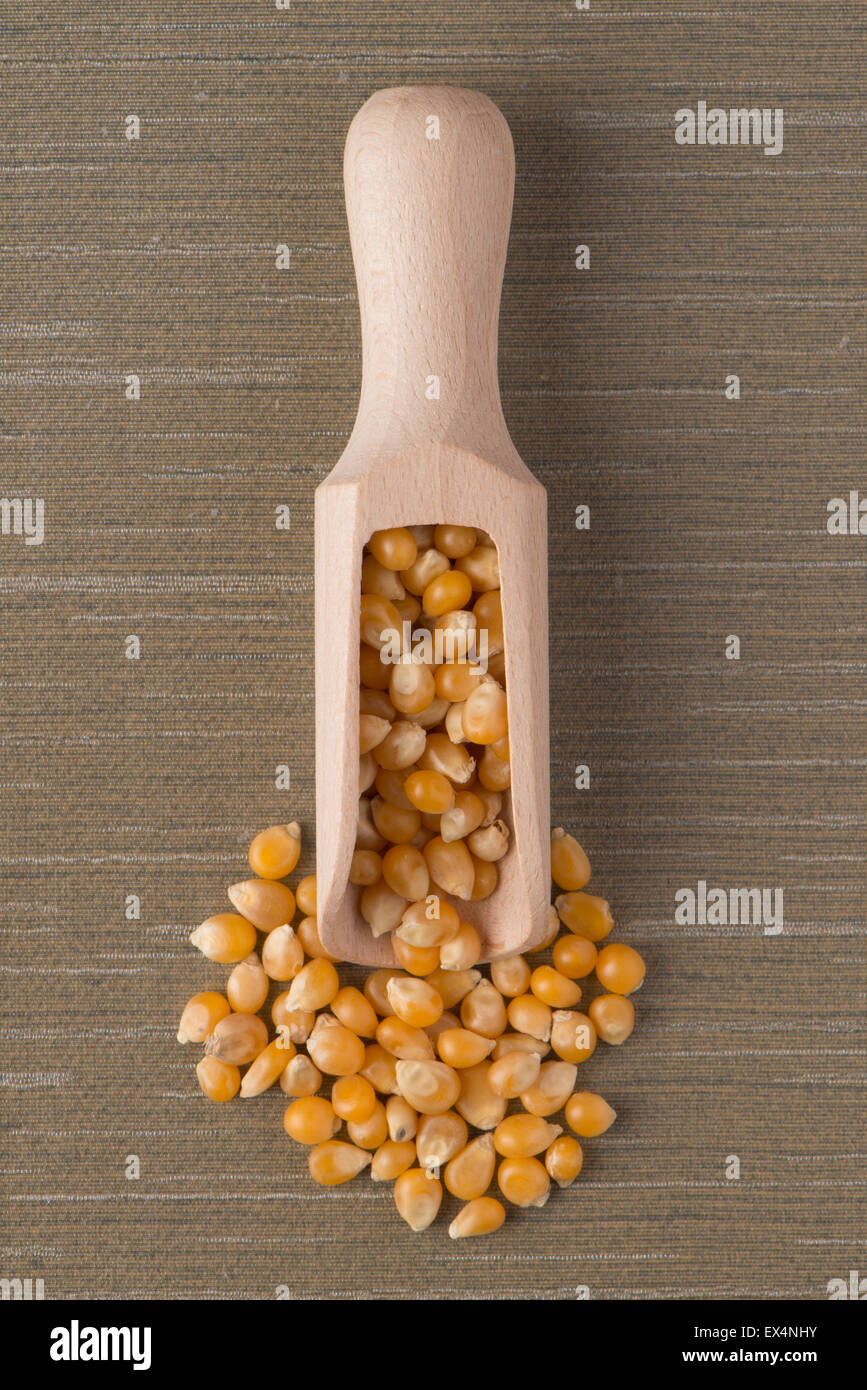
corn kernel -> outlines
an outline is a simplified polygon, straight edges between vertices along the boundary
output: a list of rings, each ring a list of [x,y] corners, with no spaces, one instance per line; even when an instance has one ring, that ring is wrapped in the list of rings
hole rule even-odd
[[[392,704],[399,713],[413,717],[421,713],[430,706],[436,696],[436,685],[433,671],[425,664],[414,662],[394,664],[389,681],[389,693]]]
[[[388,1138],[388,1129],[385,1108],[381,1101],[377,1100],[372,1115],[364,1121],[351,1121],[347,1123],[347,1133],[351,1142],[362,1148],[374,1150],[380,1147]]]
[[[504,1033],[496,1042],[491,1058],[495,1061],[513,1051],[534,1052],[540,1057],[544,1057],[551,1049],[548,1043],[530,1035],[521,1033]]]
[[[190,935],[190,941],[209,959],[216,962],[234,964],[248,956],[256,946],[256,930],[253,924],[240,915],[232,913],[221,913],[208,918]]]
[[[404,908],[396,935],[410,945],[426,948],[440,947],[458,935],[460,928],[460,919],[454,908],[437,894],[429,894],[424,902],[414,902]]]
[[[298,1054],[291,1058],[279,1079],[280,1088],[288,1095],[295,1097],[313,1096],[318,1091],[323,1079],[321,1073],[306,1055]]]
[[[596,1048],[597,1034],[592,1020],[586,1015],[579,1012],[557,1010],[553,1015],[550,1041],[555,1052],[565,1061],[577,1064],[586,1061]]]
[[[456,1239],[484,1235],[492,1233],[501,1227],[505,1220],[506,1214],[502,1204],[495,1198],[488,1196],[479,1196],[466,1204],[453,1219],[449,1227],[449,1238]]]
[[[490,1067],[489,1062],[483,1062],[478,1065],[460,1070],[460,1094],[455,1106],[459,1113],[468,1123],[481,1130],[491,1130],[503,1120],[508,1102],[491,1088],[488,1078]]]
[[[494,1040],[505,1031],[507,1019],[506,1007],[501,995],[487,979],[482,979],[461,1003],[460,1015],[463,1027]]]
[[[301,849],[301,830],[297,821],[286,825],[276,825],[262,831],[254,837],[249,849],[249,861],[254,873],[260,878],[268,880],[282,879],[291,873],[297,865]]]
[[[303,948],[292,927],[287,924],[277,928],[266,937],[261,949],[261,962],[266,975],[275,981],[284,982],[294,978],[301,969],[304,961]]]
[[[508,714],[506,693],[498,683],[489,677],[485,677],[467,697],[463,705],[462,724],[464,735],[471,742],[483,745],[489,745],[505,737],[508,732]]]
[[[322,1096],[311,1096],[294,1100],[285,1111],[283,1123],[287,1133],[297,1142],[307,1145],[317,1145],[330,1139],[340,1127],[340,1120],[330,1102]]]
[[[405,570],[415,562],[418,552],[418,547],[412,532],[405,527],[396,527],[375,531],[370,537],[367,547],[369,551],[382,566],[391,571]]]
[[[514,998],[528,991],[532,971],[522,955],[516,955],[492,961],[490,968],[492,982],[501,994],[509,998]]]
[[[197,1077],[203,1093],[211,1100],[217,1102],[225,1102],[233,1098],[239,1091],[241,1083],[240,1071],[237,1065],[225,1062],[213,1056],[205,1056],[198,1063],[196,1069]]]
[[[504,651],[504,634],[502,608],[500,592],[492,590],[481,595],[473,605],[473,613],[476,619],[478,632],[487,632],[487,647],[489,654]]]
[[[490,1133],[484,1133],[471,1141],[446,1164],[443,1174],[443,1183],[450,1193],[464,1201],[472,1200],[486,1192],[493,1178],[496,1161],[493,1137]]]
[[[374,1009],[361,991],[352,986],[345,986],[339,990],[330,1002],[332,1012],[339,1022],[356,1034],[364,1038],[372,1038],[375,1034],[378,1020]]]
[[[308,1160],[310,1174],[314,1181],[321,1185],[330,1186],[337,1185],[352,1179],[371,1162],[371,1154],[351,1144],[331,1139],[311,1148]]]
[[[459,570],[467,574],[475,591],[482,592],[499,589],[500,585],[497,550],[493,545],[479,544],[470,553],[457,559],[456,566]]]
[[[553,1008],[568,1008],[581,1001],[582,993],[580,987],[567,977],[561,974],[550,966],[542,965],[532,972],[530,983],[531,992],[544,1003]]]
[[[561,921],[570,931],[595,943],[605,938],[613,927],[613,917],[608,903],[602,898],[575,890],[558,896],[555,901],[556,911]]]
[[[381,1017],[393,1015],[393,1009],[388,998],[387,987],[389,980],[394,977],[405,978],[405,971],[388,968],[383,968],[372,972],[366,978],[363,985],[363,994],[375,1011]]]
[[[515,1031],[533,1036],[545,1043],[551,1038],[552,1012],[549,1006],[532,994],[524,994],[510,1000],[507,1007],[508,1022]]]
[[[297,904],[302,913],[306,916],[316,916],[317,908],[317,885],[315,873],[304,876],[299,882],[295,890]]]
[[[552,1060],[541,1064],[537,1078],[520,1096],[521,1102],[528,1113],[540,1117],[547,1117],[557,1112],[565,1105],[573,1090],[577,1075],[577,1066],[573,1063]]]
[[[471,901],[479,901],[489,897],[497,887],[498,879],[498,871],[495,863],[479,859],[471,855],[474,871],[474,877]]]
[[[343,1121],[355,1123],[363,1123],[369,1120],[374,1114],[378,1103],[375,1089],[369,1081],[357,1074],[338,1077],[333,1083],[331,1093],[331,1103],[336,1115]],[[350,1135],[354,1143],[359,1143],[358,1139]],[[360,1147],[370,1147],[363,1143]]]
[[[562,1126],[554,1125],[539,1117],[529,1114],[516,1114],[502,1120],[494,1131],[494,1144],[497,1152],[506,1157],[530,1158],[546,1149],[562,1132]]]
[[[371,815],[375,828],[383,838],[395,845],[405,845],[414,838],[421,826],[420,812],[413,807],[406,810],[392,804],[377,796],[371,799]],[[383,872],[385,877],[385,860],[383,860]]]
[[[558,827],[551,831],[551,871],[553,880],[562,890],[573,891],[583,889],[591,876],[591,867],[587,855],[575,839],[564,831],[562,827]]]
[[[438,1115],[420,1114],[416,1137],[416,1147],[420,1165],[426,1171],[438,1173],[445,1164],[466,1146],[468,1138],[467,1124],[459,1114],[451,1110]]]
[[[452,1028],[442,1031],[435,1042],[440,1058],[450,1066],[458,1070],[477,1065],[488,1057],[494,1046],[493,1040],[464,1028]]]
[[[397,1083],[400,1094],[419,1114],[434,1115],[441,1114],[452,1107],[458,1098],[461,1088],[461,1079],[454,1069],[441,1062],[425,1060],[399,1060],[396,1066]]]
[[[222,1061],[237,1065],[244,1065],[251,1062],[264,1050],[268,1043],[267,1027],[257,1015],[246,1013],[232,1013],[219,1021],[205,1041],[205,1051]]]
[[[631,1000],[624,996],[613,994],[605,994],[595,998],[589,1006],[588,1012],[599,1037],[608,1044],[619,1045],[626,1041],[633,1031],[635,1023],[635,1011]]]
[[[429,872],[424,858],[420,851],[407,843],[400,843],[392,846],[383,857],[383,877],[390,890],[407,901],[415,901],[425,898],[429,889]]]
[[[377,852],[370,850],[356,850],[353,855],[349,873],[349,881],[355,885],[364,887],[374,884],[380,879],[382,871],[382,858]]]
[[[238,913],[252,922],[255,927],[266,933],[283,924],[291,922],[296,906],[295,897],[291,889],[283,883],[254,878],[231,885],[227,890],[229,898]]]
[[[265,1092],[279,1079],[286,1066],[295,1054],[295,1046],[289,1042],[288,1047],[282,1045],[282,1039],[278,1038],[268,1044],[265,1048],[254,1060],[247,1070],[241,1083],[240,1094],[242,1098],[255,1097]]]
[[[577,1140],[563,1134],[555,1140],[547,1150],[545,1156],[545,1167],[548,1173],[561,1188],[569,1186],[580,1173],[583,1165],[583,1152]]]
[[[476,548],[477,541],[475,528],[450,524],[440,524],[435,527],[434,534],[434,544],[439,552],[451,559],[458,559],[467,555]]]
[[[269,981],[256,952],[252,953],[234,967],[227,980],[226,993],[233,1010],[240,1012],[256,1013],[264,1004],[270,988]]]
[[[373,756],[378,766],[389,771],[409,770],[425,753],[428,736],[422,726],[417,721],[397,720],[392,726],[391,731],[373,751]]]
[[[645,964],[641,955],[630,946],[620,943],[605,946],[599,953],[596,965],[597,977],[604,988],[614,994],[627,995],[640,987],[645,977]]]
[[[327,1007],[337,995],[340,985],[337,971],[331,962],[323,958],[308,961],[293,978],[289,991],[289,1008],[308,1011],[317,1011]]]
[[[322,958],[338,964],[339,959],[323,947],[319,933],[317,919],[313,916],[305,916],[298,924],[296,933],[306,955],[312,958]]]
[[[399,1175],[394,1184],[394,1198],[399,1214],[415,1232],[425,1230],[434,1221],[442,1201],[442,1186],[438,1180],[419,1168],[410,1168]]]
[[[385,1106],[389,1137],[394,1143],[403,1143],[414,1139],[417,1131],[419,1119],[418,1113],[399,1095],[392,1095],[387,1100]]]
[[[444,970],[464,970],[473,967],[480,958],[482,951],[482,942],[478,932],[471,923],[462,921],[457,935],[440,947],[440,964]]]
[[[382,879],[364,888],[361,893],[359,901],[359,909],[362,916],[369,925],[375,938],[397,929],[406,905],[406,900],[401,896],[393,892]]]
[[[585,938],[568,933],[555,942],[552,953],[554,966],[562,974],[571,979],[584,978],[591,973],[595,966],[597,958],[597,951],[595,945]]]
[[[453,805],[441,813],[440,824],[440,835],[446,843],[465,838],[470,835],[480,827],[485,816],[485,806],[481,798],[474,791],[459,790],[453,793]]]
[[[484,750],[478,769],[478,780],[484,788],[501,792],[509,788],[511,777],[509,763],[499,758],[488,745]]]
[[[328,1075],[337,1076],[353,1074],[361,1069],[365,1061],[365,1047],[360,1038],[328,1014],[320,1014],[307,1042],[308,1053],[319,1070]]]
[[[587,1091],[574,1093],[566,1103],[565,1111],[567,1122],[576,1134],[582,1137],[596,1137],[606,1132],[616,1118],[616,1112],[601,1095]]]
[[[486,862],[498,862],[508,852],[510,836],[509,828],[504,821],[497,819],[490,826],[478,828],[468,836],[467,843],[473,857]]]
[[[405,794],[411,804],[421,812],[428,814],[440,815],[451,810],[455,802],[455,792],[451,782],[442,773],[430,770],[417,770],[409,774],[403,783]]]
[[[445,1009],[449,1009],[458,1003],[470,993],[482,979],[481,973],[474,969],[459,971],[447,971],[439,968],[428,975],[427,980],[439,993]]]
[[[229,1001],[221,993],[206,991],[192,996],[185,1006],[180,1019],[177,1037],[178,1043],[203,1042],[210,1034],[219,1021],[230,1014],[231,1008]]]
[[[374,1182],[392,1181],[412,1166],[416,1159],[416,1149],[414,1143],[410,1141],[401,1142],[387,1139],[373,1154],[371,1166],[371,1177]]]
[[[397,1057],[387,1052],[380,1044],[372,1043],[365,1048],[363,1064],[359,1069],[359,1074],[371,1082],[377,1092],[386,1095],[396,1094],[398,1090],[396,1071]]]
[[[363,557],[362,566],[361,593],[377,595],[395,603],[405,597],[406,591],[397,573],[384,567],[371,553]]]
[[[402,1060],[434,1060],[434,1046],[427,1034],[421,1027],[414,1026],[395,1016],[390,1016],[381,1020],[377,1027],[376,1034],[376,1042],[393,1056]]]
[[[422,594],[422,606],[425,613],[432,617],[439,617],[447,613],[462,609],[466,606],[472,595],[472,584],[467,575],[458,570],[450,569],[431,579]]]
[[[419,597],[433,580],[450,569],[448,558],[435,548],[431,547],[420,552],[415,562],[400,573],[401,582],[410,593]]]
[[[465,787],[471,782],[476,768],[475,760],[464,746],[453,743],[446,733],[433,732],[428,734],[423,748],[412,761],[417,761],[420,769],[439,772],[457,787]]]
[[[414,946],[404,941],[396,931],[391,938],[391,944],[397,964],[410,974],[419,977],[425,977],[438,968],[440,961],[440,948],[435,946],[427,948]]]
[[[441,997],[434,986],[421,979],[413,978],[394,978],[387,983],[387,995],[397,1017],[414,1028],[424,1028],[435,1022],[444,1011]]]
[[[312,1011],[292,1010],[288,1009],[288,991],[284,991],[273,1003],[271,1013],[278,1034],[283,1041],[284,1045],[305,1043],[315,1024],[316,1015]]]
[[[536,1157],[509,1157],[500,1164],[497,1174],[497,1180],[500,1190],[508,1202],[520,1207],[543,1207],[548,1199],[550,1191],[550,1181],[548,1173],[542,1163]]]
[[[536,1052],[512,1051],[491,1064],[488,1074],[488,1083],[497,1094],[507,1099],[516,1098],[531,1087],[538,1076],[542,1060]]]
[[[359,651],[359,671],[361,685],[369,689],[387,691],[390,679],[391,663],[387,664],[382,661],[380,651],[362,642]],[[397,609],[394,610],[400,620],[400,615]]]

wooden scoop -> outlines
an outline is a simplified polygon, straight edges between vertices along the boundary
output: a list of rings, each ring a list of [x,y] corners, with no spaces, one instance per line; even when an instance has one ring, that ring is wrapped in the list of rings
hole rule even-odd
[[[514,186],[514,156],[509,128],[499,110],[480,92],[446,86],[378,91],[358,112],[348,132],[344,162],[345,195],[359,297],[363,341],[363,379],[356,423],[340,462],[317,489],[315,503],[316,770],[318,919],[322,943],[339,959],[382,965],[394,964],[389,935],[375,939],[358,909],[359,889],[347,882],[356,836],[359,783],[359,616],[362,549],[374,530],[405,525],[443,523],[479,527],[490,534],[499,549],[511,757],[511,791],[501,813],[513,832],[496,891],[486,900],[454,905],[481,932],[485,960],[517,952],[538,942],[546,934],[550,896],[546,494],[515,451],[502,413],[497,376],[497,324]]]

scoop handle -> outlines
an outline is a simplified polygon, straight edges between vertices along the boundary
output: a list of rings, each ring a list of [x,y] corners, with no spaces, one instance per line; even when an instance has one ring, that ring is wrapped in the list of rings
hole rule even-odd
[[[405,87],[376,92],[355,116],[347,136],[344,161],[346,205],[359,294],[363,344],[363,378],[358,421],[368,435],[387,433],[395,446],[448,439],[465,444],[504,432],[497,376],[497,327],[514,187],[514,156],[510,129],[497,107],[480,91],[448,87]]]

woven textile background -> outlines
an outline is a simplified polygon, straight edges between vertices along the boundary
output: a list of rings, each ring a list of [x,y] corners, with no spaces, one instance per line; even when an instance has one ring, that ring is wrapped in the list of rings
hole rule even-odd
[[[867,537],[827,533],[827,501],[867,487],[864,459],[864,5],[736,0],[593,0],[355,3],[255,0],[0,4],[0,496],[45,499],[45,542],[0,535],[2,1125],[0,1276],[44,1278],[46,1297],[272,1298],[281,1284],[296,1298],[572,1298],[581,1285],[595,1298],[826,1297],[828,1280],[863,1268],[863,1162]],[[608,1136],[587,1143],[584,1175],[540,1212],[514,1213],[495,1241],[450,1243],[444,1223],[413,1237],[383,1190],[366,1180],[323,1193],[282,1131],[282,1093],[217,1108],[199,1095],[191,1052],[173,1041],[182,1002],[226,978],[185,940],[245,869],[245,845],[258,827],[298,816],[313,864],[312,497],[351,430],[360,379],[360,333],[340,180],[343,140],[352,114],[377,87],[437,81],[481,87],[501,106],[515,138],[518,186],[500,324],[504,411],[520,452],[549,490],[553,821],[576,830],[626,939],[649,960],[635,1036],[621,1049],[599,1047],[585,1074],[620,1112]],[[784,151],[675,144],[675,111],[699,103],[784,108]],[[785,929],[675,924],[675,891],[699,884],[784,888]],[[277,765],[291,768],[292,792],[275,789]],[[590,789],[574,789],[576,765],[590,766]],[[291,507],[291,530],[275,529],[278,505]],[[575,529],[578,505],[590,506],[590,531]],[[140,920],[124,916],[130,894],[141,898]]]

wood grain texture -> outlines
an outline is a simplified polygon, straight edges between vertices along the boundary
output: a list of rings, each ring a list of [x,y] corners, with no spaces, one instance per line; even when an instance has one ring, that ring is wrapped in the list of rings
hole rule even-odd
[[[514,834],[495,893],[483,902],[461,905],[461,914],[481,931],[485,959],[520,950],[544,936],[550,899],[547,622],[547,527],[545,491],[518,457],[502,416],[497,375],[497,323],[514,183],[514,158],[510,132],[498,109],[480,92],[444,87],[393,89],[377,93],[357,112],[347,137],[344,165],[347,210],[359,293],[363,347],[363,380],[357,420],[344,455],[316,493],[316,739],[318,916],[323,942],[342,959],[378,964],[394,962],[389,938],[374,939],[358,910],[359,890],[347,882],[356,833],[358,792],[358,631],[362,547],[377,528],[443,521],[489,531],[499,550],[509,705],[512,790],[505,809]],[[431,376],[439,378],[439,394],[427,397]]]

